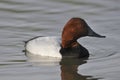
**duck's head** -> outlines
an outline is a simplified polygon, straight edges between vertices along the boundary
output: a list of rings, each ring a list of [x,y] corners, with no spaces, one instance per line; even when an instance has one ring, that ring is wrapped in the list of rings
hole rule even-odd
[[[61,44],[63,48],[75,47],[76,46],[80,44],[77,42],[77,40],[78,38],[88,36],[94,37],[105,38],[105,36],[102,36],[93,31],[83,19],[79,18],[73,18],[69,20],[66,24],[63,29],[62,36],[62,44]]]

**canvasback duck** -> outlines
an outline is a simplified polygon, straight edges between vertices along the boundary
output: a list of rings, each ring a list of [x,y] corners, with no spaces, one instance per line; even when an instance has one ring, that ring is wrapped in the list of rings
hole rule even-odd
[[[105,36],[102,36],[94,32],[83,19],[79,18],[73,18],[69,20],[66,24],[63,29],[61,38],[59,37],[36,37],[31,39],[26,42],[25,47],[26,51],[32,54],[37,55],[49,57],[61,58],[64,57],[79,57],[77,58],[89,57],[89,53],[87,49],[82,46],[82,45],[77,42],[77,38],[78,39],[82,37],[89,36],[94,37],[105,38]]]

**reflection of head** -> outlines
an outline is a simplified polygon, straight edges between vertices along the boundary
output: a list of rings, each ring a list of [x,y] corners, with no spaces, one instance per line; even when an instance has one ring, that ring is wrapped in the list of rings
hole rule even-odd
[[[80,74],[77,73],[78,69],[78,66],[83,64],[87,62],[86,60],[88,59],[84,58],[86,59],[77,59],[73,58],[75,59],[71,58],[64,58],[66,59],[63,58],[60,63],[61,67],[61,80],[85,80],[91,76],[84,76]],[[96,78],[95,80],[97,80]]]

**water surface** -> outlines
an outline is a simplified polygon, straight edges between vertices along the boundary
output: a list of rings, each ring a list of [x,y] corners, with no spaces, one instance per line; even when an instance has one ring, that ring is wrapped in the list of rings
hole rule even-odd
[[[66,0],[0,0],[0,56],[0,79],[5,80],[60,80],[119,80],[120,78],[120,62],[119,64],[120,58],[120,49],[119,51],[120,45],[120,35],[119,37],[120,31],[120,26],[119,28],[120,22],[120,0]],[[90,53],[90,57],[87,59],[63,59],[59,62],[60,61],[53,62],[53,60],[40,59],[39,57],[35,57],[35,56],[31,58],[26,57],[24,52],[21,51],[24,50],[24,41],[25,41],[36,36],[60,36],[61,34],[62,29],[65,23],[72,17],[79,17],[84,18],[92,29],[97,32],[103,35],[108,36],[104,39],[96,38],[92,38],[88,37],[77,40],[88,49]]]

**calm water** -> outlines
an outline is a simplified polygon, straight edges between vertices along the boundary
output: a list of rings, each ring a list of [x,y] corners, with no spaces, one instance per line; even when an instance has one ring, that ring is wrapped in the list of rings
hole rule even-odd
[[[119,80],[120,78],[120,0],[0,0],[0,79],[3,80]],[[108,37],[104,39],[87,37],[85,38],[79,39],[79,42],[83,45],[89,50],[90,54],[90,58],[82,60],[74,59],[64,59],[59,62],[59,61],[54,62],[54,60],[42,58],[44,59],[42,59],[37,56],[26,57],[24,52],[21,51],[24,50],[24,42],[22,41],[25,41],[36,36],[60,36],[61,34],[62,29],[64,25],[71,17],[81,17],[85,19],[94,31],[106,36]]]

